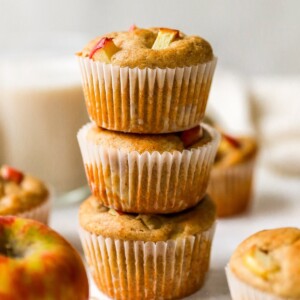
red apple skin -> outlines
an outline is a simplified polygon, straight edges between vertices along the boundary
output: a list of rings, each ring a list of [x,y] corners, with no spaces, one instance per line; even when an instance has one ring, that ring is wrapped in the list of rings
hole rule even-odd
[[[0,172],[4,180],[13,181],[17,183],[18,184],[21,182],[24,176],[24,174],[20,171],[16,169],[6,165],[3,165]]]
[[[109,42],[113,40],[113,38],[110,38],[104,37],[99,40],[99,41],[94,47],[91,51],[89,55],[90,60],[91,59],[95,53],[97,51],[101,49]]]
[[[183,143],[185,148],[187,148],[191,146],[200,140],[202,136],[202,133],[201,126],[199,125],[195,127],[185,131],[181,132],[180,137]]]
[[[223,138],[231,144],[234,148],[238,148],[242,146],[241,145],[239,141],[235,138],[227,134],[222,133]]]
[[[89,295],[88,280],[84,266],[79,255],[73,247],[63,238],[57,233],[46,226],[36,221],[14,217],[6,216],[0,218],[0,300],[41,300],[45,299],[50,300],[88,300]],[[5,248],[3,244],[7,245],[14,236],[14,252],[17,257],[5,255]]]
[[[128,31],[131,32],[133,32],[136,28],[137,30],[137,26],[134,24],[133,24],[130,26]]]

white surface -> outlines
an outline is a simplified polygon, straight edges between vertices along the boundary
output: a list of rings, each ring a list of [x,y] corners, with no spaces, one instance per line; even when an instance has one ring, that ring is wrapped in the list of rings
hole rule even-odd
[[[207,300],[229,300],[230,298],[224,268],[231,254],[239,243],[251,234],[263,229],[287,226],[295,226],[300,227],[300,205],[299,201],[300,187],[300,178],[279,177],[279,175],[272,174],[268,170],[259,168],[255,178],[255,187],[254,191],[253,204],[247,213],[231,218],[218,220],[217,228],[212,250],[211,267],[207,280],[204,286],[200,291],[185,300],[196,300],[200,299]],[[54,207],[50,225],[68,240],[82,253],[80,242],[77,232],[77,221],[78,205],[64,207]],[[90,295],[96,299],[101,300],[109,299],[99,292],[91,280],[91,285]]]

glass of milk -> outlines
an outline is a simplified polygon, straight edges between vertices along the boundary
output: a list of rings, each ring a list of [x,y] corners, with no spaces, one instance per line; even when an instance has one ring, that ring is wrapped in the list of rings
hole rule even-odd
[[[40,178],[53,189],[55,197],[59,202],[66,201],[76,201],[82,199],[87,191],[83,165],[76,137],[77,131],[88,121],[80,79],[80,73],[76,59],[71,53],[69,57],[42,56],[9,58],[4,61],[0,62],[0,165],[5,163]]]

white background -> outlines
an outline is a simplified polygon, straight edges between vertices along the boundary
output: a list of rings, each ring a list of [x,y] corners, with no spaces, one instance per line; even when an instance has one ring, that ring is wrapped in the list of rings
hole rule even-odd
[[[58,48],[66,54],[80,50],[83,43],[97,35],[116,30],[125,30],[133,23],[141,27],[160,26],[178,28],[190,34],[198,34],[210,41],[219,59],[219,65],[248,74],[278,74],[299,73],[300,69],[299,51],[300,47],[300,1],[295,0],[150,0],[50,0],[0,0],[0,53],[8,56],[8,49],[23,53],[34,46],[35,50],[41,48]],[[44,42],[48,36],[51,42]]]

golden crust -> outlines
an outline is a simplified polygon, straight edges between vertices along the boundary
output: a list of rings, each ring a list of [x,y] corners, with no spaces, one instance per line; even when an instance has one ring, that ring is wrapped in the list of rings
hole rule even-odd
[[[167,215],[154,215],[130,214],[124,213],[120,214],[115,211],[102,206],[96,198],[91,196],[80,206],[79,215],[80,225],[87,231],[93,234],[116,239],[140,241],[164,241],[197,234],[206,231],[213,226],[216,216],[215,206],[207,195],[196,207],[179,213]]]
[[[136,134],[130,134],[119,132],[111,131],[97,127],[95,124],[94,126],[90,128],[87,134],[87,140],[95,144],[116,149],[121,149],[126,152],[136,151],[141,154],[146,151],[150,153],[156,151],[160,153],[166,152],[181,151],[185,149],[183,142],[180,138],[179,134],[164,134],[152,135],[142,134],[144,135]],[[203,135],[201,139],[196,143],[188,148],[196,148],[206,144],[212,141],[210,134],[203,128]]]
[[[121,49],[111,57],[111,63],[122,67],[139,68],[172,68],[196,65],[197,64],[205,63],[213,59],[213,51],[209,43],[205,40],[198,36],[188,36],[181,32],[178,39],[171,43],[167,48],[158,50],[151,49],[158,32],[158,28],[142,29],[138,28],[134,30],[126,32],[114,32],[97,37],[87,44],[82,51],[77,54],[80,56],[85,57],[89,57],[91,51],[100,39],[104,37],[112,38],[117,47]],[[93,60],[96,61],[100,59],[96,52],[93,56]]]
[[[225,168],[247,161],[255,156],[257,152],[257,144],[255,139],[249,136],[240,136],[242,137],[235,138],[241,146],[237,147],[228,147],[225,151],[221,151],[222,143],[224,143],[227,141],[224,141],[224,136],[222,139],[217,153],[216,160],[214,164],[214,168]]]
[[[44,184],[39,180],[31,176],[32,175],[25,174],[21,182],[18,184],[12,181],[7,181],[0,177],[0,215],[16,214],[21,213],[25,211],[35,207],[47,200],[48,195],[48,191]]]
[[[278,228],[280,229],[266,230],[257,233],[251,236],[239,245],[231,258],[229,263],[231,271],[242,281],[260,290],[282,297],[286,297],[290,299],[300,299],[300,229],[296,228]],[[255,246],[272,258],[273,261],[278,265],[278,269],[270,274],[267,278],[264,278],[255,274],[244,262],[244,258],[253,246]]]

